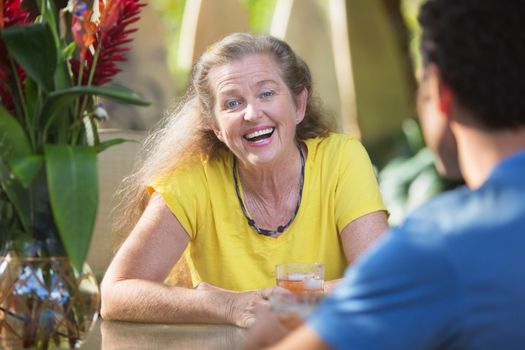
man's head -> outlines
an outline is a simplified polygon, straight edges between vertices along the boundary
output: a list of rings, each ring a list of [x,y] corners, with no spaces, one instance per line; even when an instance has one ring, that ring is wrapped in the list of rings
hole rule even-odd
[[[525,0],[428,0],[421,8],[419,20],[423,31],[422,35],[421,50],[424,67],[435,64],[439,70],[444,83],[450,87],[457,102],[471,113],[473,118],[483,126],[492,129],[506,129],[525,126],[525,70]]]
[[[457,156],[455,149],[455,141],[449,127],[452,118],[457,123],[469,124],[488,131],[510,130],[525,127],[525,98],[521,95],[525,90],[525,4],[524,0],[428,0],[421,8],[419,19],[422,29],[421,51],[423,60],[423,74],[418,101],[421,120],[427,142],[441,161],[441,170],[452,175],[457,171]]]

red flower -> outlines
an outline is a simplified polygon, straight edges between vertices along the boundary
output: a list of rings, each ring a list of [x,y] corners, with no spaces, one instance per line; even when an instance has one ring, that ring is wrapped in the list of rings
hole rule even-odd
[[[128,36],[138,29],[128,29],[128,26],[139,20],[139,13],[141,9],[145,4],[140,3],[140,0],[106,0],[106,2],[99,0],[100,16],[96,34],[92,43],[94,49],[99,50],[98,57],[93,77],[92,85],[102,85],[108,83],[121,69],[117,66],[116,62],[127,60],[123,54],[130,49],[124,46],[132,40]],[[96,54],[95,50],[87,50],[85,56],[86,63],[83,74],[83,84],[87,84],[87,77],[94,63],[94,59]],[[73,59],[71,62],[72,69],[77,77],[80,66],[79,60]]]
[[[20,25],[27,24],[29,19],[29,14],[26,9],[21,8],[22,0],[0,0],[0,29],[11,26],[16,25]]]
[[[115,1],[111,0],[107,0],[105,4],[103,0],[99,0],[100,17],[100,21],[99,25],[101,29],[102,35],[104,36],[108,29],[115,25],[119,17],[120,12],[122,4],[122,2],[117,0]]]
[[[87,9],[85,3],[79,3],[75,6],[74,15],[72,21],[72,34],[75,41],[80,52],[80,59],[83,60],[87,51],[91,46],[95,40],[95,36],[97,31],[97,25],[91,21],[92,11]]]
[[[0,102],[6,109],[12,113],[15,113],[15,109],[13,99],[13,91],[16,91],[16,84],[8,57],[7,49],[0,37]],[[0,29],[22,25],[29,23],[29,14],[27,10],[21,7],[22,3],[22,0],[0,0]],[[22,86],[25,78],[25,73],[17,64],[16,68],[21,86]]]

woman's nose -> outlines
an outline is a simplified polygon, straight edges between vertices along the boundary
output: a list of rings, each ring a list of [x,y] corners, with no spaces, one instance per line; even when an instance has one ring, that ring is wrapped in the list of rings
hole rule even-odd
[[[246,107],[245,116],[244,114],[244,119],[248,121],[252,121],[257,119],[261,117],[262,113],[262,112],[259,106],[255,103],[248,103]]]

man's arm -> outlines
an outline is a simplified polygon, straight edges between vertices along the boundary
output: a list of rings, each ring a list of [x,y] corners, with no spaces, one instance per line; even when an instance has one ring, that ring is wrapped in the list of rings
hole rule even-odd
[[[317,334],[313,329],[304,324],[293,330],[287,329],[285,325],[279,321],[279,316],[276,312],[266,309],[257,311],[257,321],[249,330],[243,349],[248,350],[266,349],[275,350],[290,350],[299,349],[303,350],[326,349],[330,349]]]
[[[308,324],[288,337],[283,337],[258,348],[278,344],[275,349],[321,349],[328,344],[337,348],[344,348],[350,345],[356,349],[406,349],[439,347],[444,339],[452,339],[455,335],[454,321],[462,306],[456,276],[455,266],[448,258],[445,237],[439,233],[413,234],[399,229],[388,234],[367,254],[361,258],[349,269],[340,285],[325,299],[308,319]],[[273,333],[267,330],[259,332],[262,337]]]
[[[267,349],[269,350],[329,350],[331,349],[319,336],[315,331],[306,325],[304,325],[299,328],[287,336],[275,345]]]

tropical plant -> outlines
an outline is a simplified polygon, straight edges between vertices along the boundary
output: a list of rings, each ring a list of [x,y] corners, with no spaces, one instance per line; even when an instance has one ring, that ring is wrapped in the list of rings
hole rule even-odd
[[[394,226],[400,224],[408,213],[434,196],[444,191],[452,189],[462,184],[462,181],[454,181],[443,178],[438,172],[434,163],[434,153],[425,145],[419,124],[413,119],[406,119],[402,126],[405,147],[403,154],[391,159],[388,163],[379,173],[379,179],[381,190],[385,204],[390,214],[389,223]]]
[[[144,5],[138,0],[95,0],[91,9],[82,1],[70,0],[65,8],[59,9],[53,0],[38,0],[34,2],[18,0],[0,0],[0,257],[8,252],[36,257],[60,255],[69,257],[76,268],[81,271],[89,246],[95,220],[98,197],[97,153],[124,140],[118,138],[101,143],[98,136],[97,121],[107,116],[99,97],[137,105],[148,105],[138,95],[125,87],[108,84],[120,70],[115,62],[123,61],[131,35],[135,30],[129,27],[139,19],[140,10]]]

